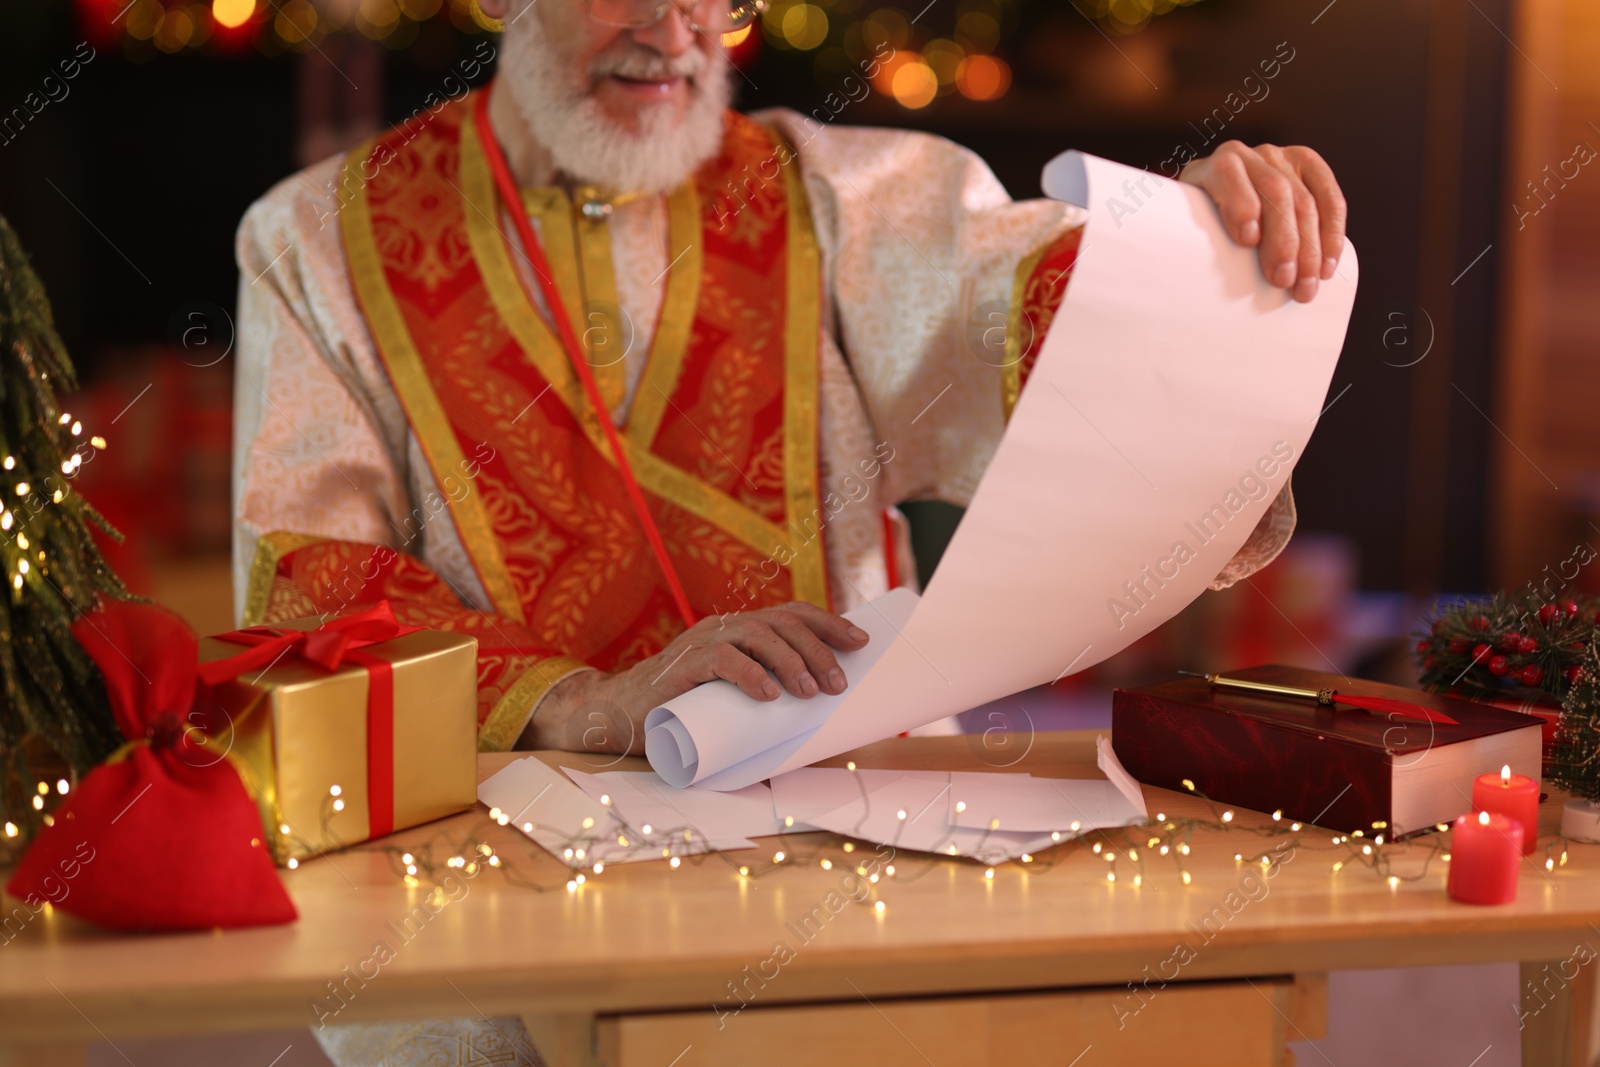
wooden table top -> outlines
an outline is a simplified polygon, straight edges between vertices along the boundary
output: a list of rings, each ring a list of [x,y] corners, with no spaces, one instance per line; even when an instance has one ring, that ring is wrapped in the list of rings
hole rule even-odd
[[[1184,885],[1172,857],[1141,848],[1142,875],[1123,852],[1109,883],[1109,863],[1090,849],[1098,834],[986,874],[982,864],[902,852],[865,902],[843,907],[807,938],[795,924],[840,890],[849,861],[872,855],[872,845],[847,854],[836,836],[816,833],[760,840],[761,849],[696,858],[673,870],[664,861],[613,866],[570,893],[563,864],[480,809],[396,835],[382,844],[448,855],[451,841],[479,835],[504,858],[504,869],[485,868],[406,936],[398,925],[431,895],[433,885],[405,886],[385,850],[363,846],[283,873],[302,917],[288,926],[179,935],[125,936],[102,931],[58,913],[41,915],[0,950],[0,1035],[20,1040],[236,1030],[412,1016],[734,1007],[730,985],[765,972],[754,1003],[1118,984],[1158,975],[1186,979],[1266,975],[1348,968],[1567,958],[1580,941],[1600,939],[1600,846],[1572,845],[1568,864],[1545,871],[1543,851],[1525,861],[1518,902],[1490,909],[1457,904],[1445,898],[1445,865],[1436,859],[1423,879],[1394,886],[1360,863],[1330,869],[1350,851],[1321,829],[1270,838],[1254,832],[1271,818],[1241,810],[1228,827],[1194,829]],[[1093,733],[1058,733],[1013,740],[991,736],[891,739],[848,754],[862,767],[1026,771],[1042,776],[1096,777]],[[1151,814],[1210,819],[1204,801],[1146,787]],[[1277,845],[1280,859],[1270,878],[1234,854],[1257,855]],[[596,770],[594,757],[545,753],[546,761]],[[485,777],[517,756],[480,756]],[[1560,818],[1554,799],[1541,812],[1547,835]],[[1415,868],[1421,849],[1394,859],[1399,874]],[[764,871],[779,847],[791,857],[782,867]],[[512,884],[513,878],[551,887],[543,893]]]

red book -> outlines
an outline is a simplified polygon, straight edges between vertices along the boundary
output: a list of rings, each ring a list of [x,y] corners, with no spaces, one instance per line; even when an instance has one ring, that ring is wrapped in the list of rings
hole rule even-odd
[[[1387,822],[1391,836],[1447,822],[1470,810],[1473,778],[1509,764],[1513,772],[1540,779],[1541,736],[1538,720],[1486,704],[1338,675],[1279,666],[1264,666],[1226,673],[1223,677],[1402,700],[1456,719],[1454,725],[1388,715],[1301,698],[1271,696],[1213,687],[1202,678],[1187,678],[1113,693],[1113,749],[1127,771],[1141,782],[1182,792],[1184,778],[1211,800],[1265,812],[1282,811],[1285,818],[1347,832]]]
[[[1542,694],[1523,698],[1494,697],[1489,699],[1476,698],[1497,707],[1536,718],[1542,725],[1543,759],[1545,766],[1550,766],[1555,756],[1555,747],[1562,709],[1561,702],[1551,695]]]

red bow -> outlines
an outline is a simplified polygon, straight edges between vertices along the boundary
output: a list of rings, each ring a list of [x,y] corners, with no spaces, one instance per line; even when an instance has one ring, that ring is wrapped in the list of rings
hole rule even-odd
[[[330,620],[312,631],[285,630],[266,626],[257,626],[219,635],[215,639],[254,646],[234,656],[201,664],[198,670],[198,678],[208,686],[236,679],[249,671],[270,666],[291,650],[300,658],[329,671],[336,670],[347,662],[359,662],[352,652],[422,629],[398,623],[388,600],[382,600],[370,609]]]

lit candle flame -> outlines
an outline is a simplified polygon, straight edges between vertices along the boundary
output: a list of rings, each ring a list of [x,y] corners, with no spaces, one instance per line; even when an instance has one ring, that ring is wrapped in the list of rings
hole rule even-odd
[[[1481,811],[1478,816],[1479,825],[1488,826],[1490,819],[1488,811]]]
[[[1509,765],[1503,765],[1501,772],[1501,780],[1503,786],[1508,787],[1511,779],[1511,770]]]

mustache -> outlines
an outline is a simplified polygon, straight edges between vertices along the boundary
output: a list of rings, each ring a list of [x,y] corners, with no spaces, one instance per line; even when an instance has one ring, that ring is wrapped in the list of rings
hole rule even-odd
[[[691,51],[677,57],[666,57],[650,49],[640,48],[615,54],[599,56],[591,66],[590,73],[594,79],[615,75],[630,78],[646,80],[680,77],[697,80],[708,72],[710,65],[707,55],[698,51]]]

